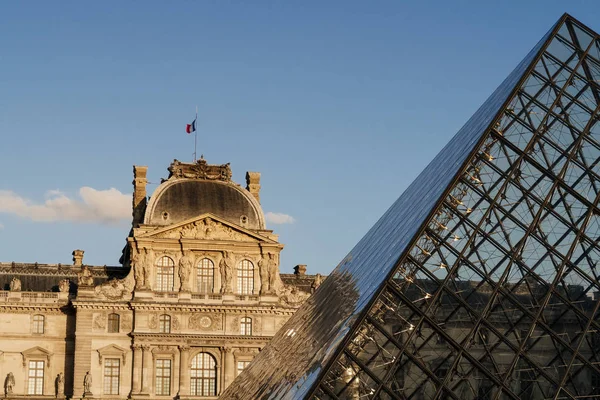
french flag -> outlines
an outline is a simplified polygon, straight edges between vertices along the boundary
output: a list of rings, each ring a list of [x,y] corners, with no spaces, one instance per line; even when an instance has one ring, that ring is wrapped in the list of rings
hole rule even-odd
[[[187,124],[186,127],[186,132],[189,134],[196,131],[196,118],[191,124]]]

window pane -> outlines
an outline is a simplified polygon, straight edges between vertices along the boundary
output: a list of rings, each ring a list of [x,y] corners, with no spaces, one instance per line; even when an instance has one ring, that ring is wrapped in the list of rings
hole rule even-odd
[[[171,373],[171,360],[156,360],[156,376],[155,383],[156,381],[156,386],[155,390],[157,395],[170,395]]]
[[[199,262],[197,270],[197,288],[198,292],[203,293],[212,293],[214,285],[214,264],[209,258],[205,258]]]
[[[44,368],[44,361],[29,361],[28,378],[28,394],[35,395],[43,395]]]
[[[243,370],[245,368],[249,365],[251,361],[238,361],[237,364],[237,375],[239,375]]]
[[[44,333],[44,325],[45,317],[42,315],[34,315],[33,318],[33,325],[32,330],[33,328],[33,333],[42,334]]]
[[[248,260],[242,260],[238,266],[237,279],[238,293],[245,295],[253,294],[254,288],[254,268],[253,263]]]
[[[171,323],[171,317],[168,315],[161,315],[159,318],[159,331],[162,333],[170,333]]]
[[[216,396],[216,363],[213,357],[207,353],[200,353],[192,359],[191,372],[190,374],[191,378],[191,395],[196,396]]]
[[[157,261],[156,267],[156,291],[174,291],[174,261],[170,257],[164,256]]]
[[[241,335],[252,335],[252,319],[248,317],[242,317],[240,325]]]
[[[119,394],[120,368],[120,359],[105,359],[104,366],[104,385],[103,389],[105,394]]]
[[[112,313],[114,314],[109,314],[108,319],[108,332],[111,333],[118,333],[119,331],[119,326],[120,316],[117,314]]]

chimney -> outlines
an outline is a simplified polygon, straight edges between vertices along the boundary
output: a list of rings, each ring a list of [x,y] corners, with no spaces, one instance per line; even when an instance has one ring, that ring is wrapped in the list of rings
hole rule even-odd
[[[307,269],[307,265],[299,264],[294,267],[294,274],[298,276],[304,276],[306,273]]]
[[[133,185],[134,187],[132,205],[132,226],[135,227],[143,222],[143,218],[146,206],[146,190],[147,178],[146,180],[148,166],[134,166],[133,168],[134,176]]]
[[[258,172],[249,172],[249,170],[246,174],[246,178],[247,186],[246,188],[257,200],[260,204],[260,199],[259,192],[261,187],[260,184],[260,178],[261,174]]]
[[[84,250],[77,249],[72,252],[73,258],[73,265],[76,266],[82,266],[82,262],[84,254]]]

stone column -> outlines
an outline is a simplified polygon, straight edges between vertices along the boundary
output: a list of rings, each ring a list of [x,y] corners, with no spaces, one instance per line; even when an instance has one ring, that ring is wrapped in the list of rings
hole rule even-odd
[[[179,397],[186,396],[190,394],[189,389],[189,381],[190,383],[189,374],[190,370],[189,361],[189,353],[190,347],[186,345],[182,345],[178,347],[180,352],[179,373],[179,390],[178,395]]]
[[[142,346],[138,344],[132,345],[133,357],[133,364],[132,387],[131,394],[139,394],[141,389],[142,375],[141,377],[142,367]]]
[[[80,307],[77,307],[75,344],[74,365],[75,365],[73,377],[73,398],[79,398],[83,396],[84,390],[84,377],[87,371],[92,371],[92,365],[91,359],[92,351],[92,329],[93,313],[91,310]]]
[[[224,347],[223,350],[225,354],[225,362],[222,368],[222,373],[224,373],[225,378],[224,383],[225,381],[225,386],[222,391],[226,389],[233,381],[235,378],[235,361],[233,353],[232,348],[228,347]]]
[[[142,385],[141,394],[150,394],[151,381],[152,371],[152,361],[151,346],[147,345],[142,345],[143,355],[142,380]]]

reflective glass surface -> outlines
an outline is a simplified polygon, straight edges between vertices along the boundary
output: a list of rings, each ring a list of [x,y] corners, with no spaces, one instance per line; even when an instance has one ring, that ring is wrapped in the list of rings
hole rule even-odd
[[[600,259],[600,209],[600,128],[597,124],[600,74],[600,42],[593,32],[565,14],[345,258],[264,349],[223,394],[221,399],[441,399],[511,399],[576,398],[600,395],[600,371],[595,350],[600,346],[597,297],[600,290],[596,266]]]

